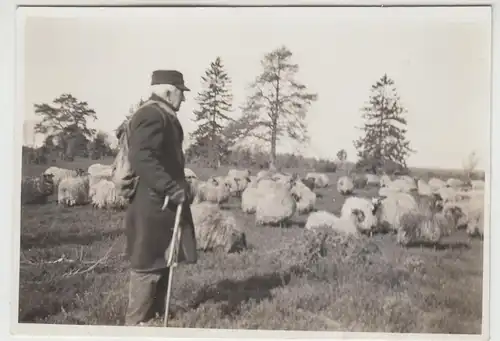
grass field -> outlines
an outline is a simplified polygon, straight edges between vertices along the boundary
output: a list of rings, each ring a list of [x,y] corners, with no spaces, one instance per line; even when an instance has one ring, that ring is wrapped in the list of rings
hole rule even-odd
[[[481,240],[470,240],[460,230],[446,238],[437,250],[426,248],[401,248],[392,235],[376,235],[358,249],[336,248],[315,262],[301,263],[296,255],[307,232],[303,228],[306,216],[296,217],[292,227],[284,229],[255,226],[253,217],[241,213],[239,199],[232,199],[228,206],[246,232],[249,249],[238,254],[225,254],[214,252],[200,253],[198,264],[179,266],[174,277],[173,300],[175,315],[170,324],[179,327],[346,331],[420,333],[456,333],[481,334],[482,315],[482,290],[483,246]],[[128,283],[127,264],[123,259],[125,240],[122,227],[123,213],[94,209],[90,206],[63,209],[52,202],[45,205],[29,205],[22,207],[19,312],[19,322],[100,325],[121,325],[123,321],[127,300],[126,292]],[[344,201],[334,187],[316,191],[321,195],[316,208],[338,213]],[[38,174],[49,166],[25,166],[23,174]],[[87,168],[91,162],[84,160],[58,166]],[[200,178],[206,179],[213,171],[193,168]],[[369,196],[375,193],[375,189],[359,190],[356,195]],[[329,174],[331,182],[335,184],[338,174]],[[228,173],[225,167],[216,171],[222,175]]]

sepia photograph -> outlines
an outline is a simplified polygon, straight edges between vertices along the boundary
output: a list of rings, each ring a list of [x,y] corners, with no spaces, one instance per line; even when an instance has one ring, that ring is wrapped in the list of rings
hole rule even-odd
[[[17,110],[22,140],[16,207],[20,218],[17,236],[15,319],[19,325],[111,326],[248,330],[487,335],[488,331],[490,196],[490,148],[492,21],[491,7],[285,7],[30,8],[17,12]]]

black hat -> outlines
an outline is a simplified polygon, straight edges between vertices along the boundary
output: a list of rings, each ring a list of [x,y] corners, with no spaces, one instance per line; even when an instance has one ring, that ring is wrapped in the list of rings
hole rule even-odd
[[[184,84],[183,74],[178,71],[174,70],[154,70],[152,75],[151,85],[160,84],[170,84],[175,86],[179,89],[185,91],[191,91]]]

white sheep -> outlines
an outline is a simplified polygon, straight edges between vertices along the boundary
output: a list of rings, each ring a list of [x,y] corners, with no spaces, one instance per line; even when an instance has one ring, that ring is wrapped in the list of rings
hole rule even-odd
[[[417,187],[414,181],[410,181],[409,179],[405,178],[401,179],[395,179],[394,181],[390,182],[388,186],[386,186],[392,190],[399,192],[409,193],[412,191],[417,190]]]
[[[418,190],[418,194],[421,196],[431,196],[433,193],[433,191],[431,187],[428,183],[421,179],[419,179],[417,183]]]
[[[62,179],[58,187],[58,203],[62,205],[70,206],[81,205],[86,205],[89,201],[90,188],[89,181],[89,176],[79,176],[77,177],[69,177]]]
[[[381,176],[380,181],[380,186],[383,187],[388,187],[389,185],[392,181],[390,177],[387,175],[385,174]]]
[[[275,185],[270,187],[266,192],[260,185],[258,189],[266,194],[260,197],[257,204],[255,212],[256,214],[256,225],[278,225],[283,226],[296,212],[297,205],[290,192],[290,188],[276,181]]]
[[[383,198],[375,198],[374,202],[375,209],[374,211],[378,221],[379,229],[389,231],[397,232],[397,231],[401,225],[400,222],[402,216],[409,212],[417,212],[419,208],[417,203],[413,196],[407,193],[399,192],[394,192]]]
[[[47,169],[44,173],[45,174],[52,174],[53,176],[54,188],[57,188],[62,179],[69,177],[74,177],[78,176],[83,175],[84,171],[81,169],[68,169],[52,166]]]
[[[370,232],[376,228],[378,223],[377,218],[374,214],[374,210],[375,208],[373,202],[365,198],[359,197],[348,197],[345,201],[342,207],[341,212],[341,218],[346,219],[351,219],[353,213],[356,217],[355,222],[357,229],[364,233]]]
[[[227,176],[229,177],[242,178],[246,178],[251,176],[251,174],[250,170],[232,169],[230,171],[229,169]]]
[[[378,196],[381,197],[386,197],[394,193],[400,193],[399,191],[390,187],[383,186],[385,187],[380,187],[378,191]]]
[[[329,179],[327,175],[326,174],[314,172],[311,172],[307,174],[305,178],[308,179],[313,179],[314,181],[315,187],[320,188],[324,188],[328,187],[329,183]]]
[[[380,184],[380,178],[376,175],[368,173],[366,175],[365,173],[366,181],[366,185],[369,186],[379,186]]]
[[[355,223],[358,218],[357,213],[353,212],[350,217],[346,218],[340,218],[330,212],[326,211],[318,211],[312,213],[309,215],[305,225],[305,229],[310,230],[318,229],[323,228],[330,228],[342,233],[354,235],[358,235],[359,231]]]
[[[112,165],[105,165],[97,163],[88,167],[87,173],[92,176],[103,177],[111,178],[112,174]]]
[[[408,175],[403,175],[398,178],[408,183],[410,187],[415,188],[416,190],[417,185],[415,179],[412,177]]]
[[[465,184],[462,180],[454,178],[449,178],[446,182],[446,186],[455,189],[457,189],[464,186]]]
[[[205,202],[191,205],[191,211],[193,219],[197,244],[197,248],[206,251],[221,248],[227,253],[236,252],[246,248],[247,246],[245,233],[238,227],[234,215],[229,211],[220,209],[218,205],[211,203]]]
[[[435,193],[441,189],[441,188],[446,187],[446,183],[442,180],[434,177],[435,178],[431,178],[428,182],[428,184],[431,188],[434,193]]]
[[[349,195],[353,193],[354,188],[354,184],[350,177],[346,176],[343,176],[338,179],[337,184],[337,190],[340,194],[345,195]]]
[[[296,180],[293,186],[290,191],[297,203],[297,212],[300,214],[305,214],[311,212],[315,207],[317,198],[316,194],[311,190],[300,180]]]
[[[271,177],[273,173],[271,171],[267,170],[262,170],[258,172],[256,178],[257,176],[257,180],[259,180],[265,178],[269,178]]]
[[[99,208],[107,208],[120,209],[125,207],[128,205],[128,201],[122,196],[118,195],[115,184],[111,180],[102,179],[97,183],[90,186],[89,194],[93,206]]]
[[[90,186],[92,186],[96,184],[100,181],[104,179],[107,180],[112,180],[113,172],[113,165],[94,164],[90,166],[89,165],[88,171],[87,171],[89,175],[89,182]]]
[[[480,180],[471,180],[470,182],[473,190],[484,190],[485,182],[486,181]]]
[[[468,234],[471,236],[477,235],[482,236],[484,235],[484,197],[480,195],[472,195],[471,197],[460,200],[452,201],[448,202],[444,205],[443,212],[454,217],[455,228],[461,228],[465,227]]]
[[[223,204],[229,201],[230,195],[230,183],[228,183],[224,177],[213,177],[206,181],[196,180],[192,180],[192,187],[194,195],[193,203],[209,202],[219,204]]]
[[[444,204],[445,203],[459,201],[463,199],[465,194],[465,192],[455,190],[454,188],[448,187],[442,187],[436,192],[441,198]]]

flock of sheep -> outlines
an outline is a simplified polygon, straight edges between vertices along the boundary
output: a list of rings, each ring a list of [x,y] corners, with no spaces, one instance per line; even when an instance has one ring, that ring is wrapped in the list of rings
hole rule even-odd
[[[357,235],[369,235],[381,231],[397,233],[397,241],[404,246],[414,243],[438,243],[442,237],[459,228],[465,228],[470,236],[483,236],[484,222],[484,181],[473,181],[467,183],[451,178],[446,181],[435,178],[426,181],[408,176],[403,176],[392,179],[385,175],[380,177],[372,174],[359,174],[352,176],[343,176],[337,179],[336,191],[346,197],[339,216],[325,210],[316,210],[317,195],[315,189],[330,187],[328,175],[320,173],[309,173],[303,179],[295,174],[288,174],[280,172],[262,171],[255,175],[247,170],[230,170],[226,176],[215,176],[203,181],[192,170],[185,168],[185,175],[193,194],[194,200],[191,207],[200,248],[205,250],[223,246],[227,252],[245,247],[245,235],[231,212],[221,207],[232,197],[240,197],[241,209],[245,214],[254,215],[256,225],[286,226],[294,215],[308,215],[305,228],[309,230],[327,227],[342,233]],[[24,177],[22,185],[22,204],[46,202],[48,196],[57,193],[58,204],[69,206],[91,204],[98,209],[124,209],[127,202],[117,194],[111,178],[111,165],[93,164],[85,171],[81,169],[71,170],[51,166],[39,177]],[[359,187],[364,186],[376,186],[380,189],[377,197],[369,199],[355,195],[355,187]]]
[[[314,188],[325,188],[329,186],[329,178],[323,173],[309,173],[302,179],[296,175],[277,172],[262,171],[253,177],[247,170],[230,170],[226,176],[213,177],[205,181],[199,180],[192,171],[187,170],[186,177],[191,184],[196,203],[207,201],[219,205],[226,202],[230,196],[241,196],[241,210],[248,214],[254,214],[256,225],[285,225],[295,214],[308,215],[305,228],[309,230],[326,227],[334,229],[341,233],[360,235],[372,235],[377,232],[392,232],[396,234],[398,242],[403,245],[423,243],[437,244],[442,238],[457,229],[465,228],[469,236],[483,236],[484,226],[484,181],[472,181],[468,184],[452,177],[446,181],[435,178],[426,181],[408,176],[403,176],[392,179],[386,175],[381,177],[371,174],[358,174],[352,177],[344,175],[337,180],[337,192],[346,197],[339,216],[325,210],[319,211],[315,209],[317,197]],[[371,199],[355,196],[355,182],[364,186],[379,186],[379,192],[377,197]]]

